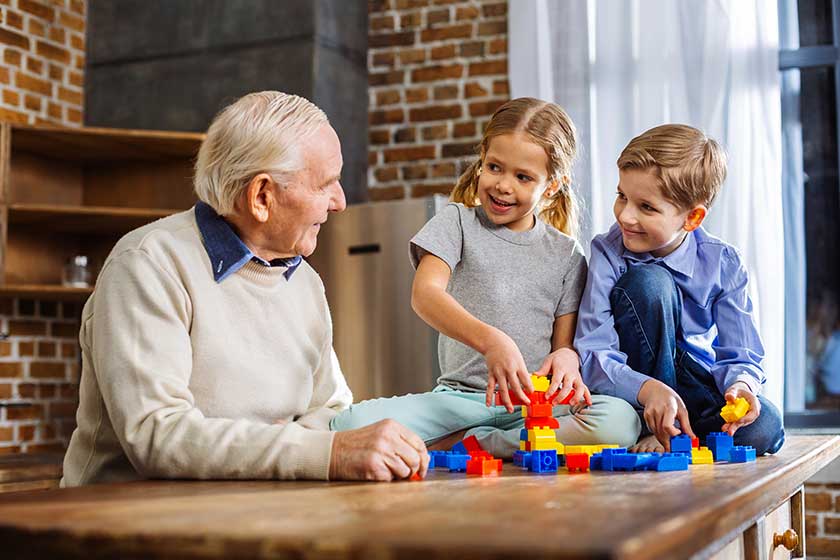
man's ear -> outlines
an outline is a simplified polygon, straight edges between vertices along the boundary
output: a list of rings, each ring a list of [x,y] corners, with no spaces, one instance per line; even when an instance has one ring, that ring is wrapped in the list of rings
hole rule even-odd
[[[270,210],[274,201],[273,180],[267,173],[259,173],[253,177],[245,189],[244,196],[245,208],[253,217],[257,222],[264,223],[269,219]]]
[[[693,231],[701,225],[707,214],[707,208],[703,205],[697,205],[689,211],[686,217],[683,229],[689,232]]]

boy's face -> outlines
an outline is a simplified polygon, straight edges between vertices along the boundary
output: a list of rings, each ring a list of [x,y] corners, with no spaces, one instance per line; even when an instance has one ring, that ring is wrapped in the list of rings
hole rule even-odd
[[[682,210],[662,196],[657,177],[653,169],[628,169],[619,171],[619,182],[617,196],[614,205],[614,214],[622,232],[623,243],[626,249],[635,253],[649,253],[656,257],[663,257],[673,252],[682,242],[687,232],[697,229],[705,216],[706,210],[702,205],[688,210]]]

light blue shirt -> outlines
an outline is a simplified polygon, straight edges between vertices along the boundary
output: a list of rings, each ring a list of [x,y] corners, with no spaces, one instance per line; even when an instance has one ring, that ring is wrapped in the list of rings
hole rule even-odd
[[[721,394],[736,381],[744,381],[755,394],[765,379],[760,363],[764,356],[764,349],[752,314],[753,308],[748,292],[748,274],[737,251],[733,247],[710,235],[701,227],[688,234],[680,247],[666,257],[658,258],[647,253],[637,254],[624,249],[620,228],[616,224],[606,233],[593,238],[587,282],[579,311],[575,345],[581,357],[581,370],[584,381],[593,392],[619,397],[638,407],[637,396],[642,384],[651,378],[628,367],[626,354],[620,351],[618,334],[615,329],[609,296],[616,283],[629,267],[649,263],[661,263],[672,275],[681,298],[682,310],[677,337],[677,347],[688,353],[712,375]]]

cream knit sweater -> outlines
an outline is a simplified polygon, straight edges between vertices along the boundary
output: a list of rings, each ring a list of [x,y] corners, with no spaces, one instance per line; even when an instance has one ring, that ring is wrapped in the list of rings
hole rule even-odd
[[[192,209],[137,229],[120,240],[106,260],[94,291],[84,308],[81,321],[82,372],[77,423],[64,462],[63,486],[144,478],[327,479],[333,434],[329,430],[329,420],[353,401],[332,347],[332,325],[322,283],[316,272],[304,261],[287,282],[283,267],[264,267],[252,261],[217,285]]]

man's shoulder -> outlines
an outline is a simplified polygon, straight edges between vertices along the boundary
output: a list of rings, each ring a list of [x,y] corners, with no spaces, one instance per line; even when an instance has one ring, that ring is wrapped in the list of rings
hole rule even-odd
[[[203,247],[196,225],[193,208],[166,217],[140,227],[126,234],[116,243],[107,260],[124,257],[128,254],[141,252],[156,260],[165,255],[180,254],[186,256],[189,252],[184,250],[185,246],[194,245]]]

